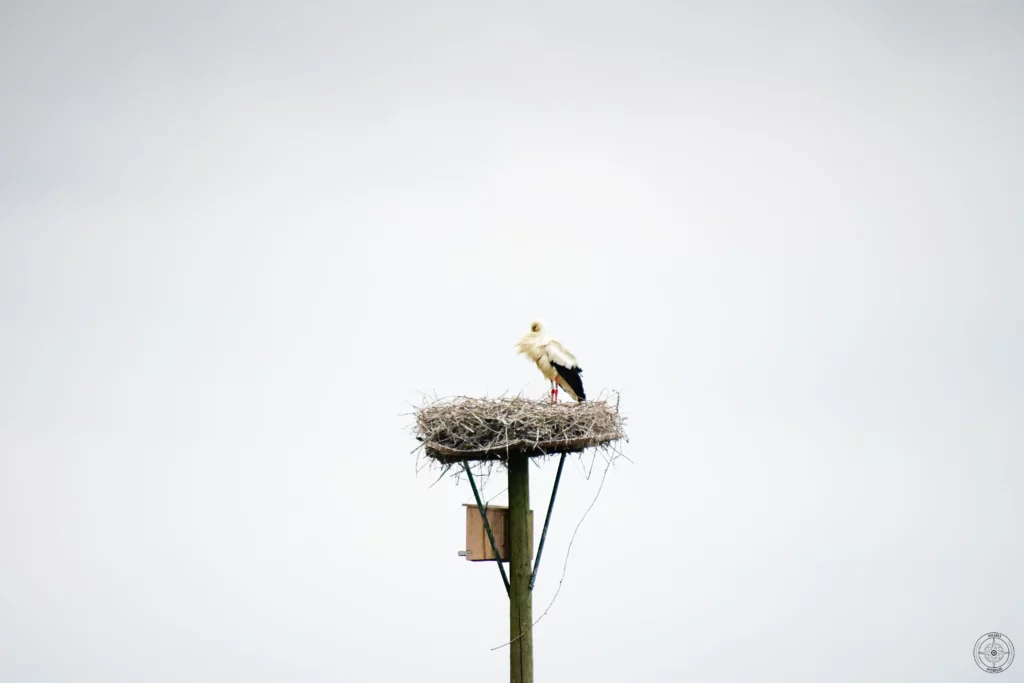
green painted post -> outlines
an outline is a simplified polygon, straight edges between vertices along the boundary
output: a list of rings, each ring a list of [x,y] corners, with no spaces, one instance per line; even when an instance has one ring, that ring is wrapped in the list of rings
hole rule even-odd
[[[510,653],[511,672],[510,683],[533,683],[532,598],[530,587],[531,570],[528,516],[530,506],[529,497],[529,457],[512,455],[508,461],[508,481],[509,517],[508,521],[510,564],[510,637],[512,641]]]

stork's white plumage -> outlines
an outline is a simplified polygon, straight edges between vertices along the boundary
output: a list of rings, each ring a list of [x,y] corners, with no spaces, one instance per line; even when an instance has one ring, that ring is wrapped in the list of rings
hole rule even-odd
[[[530,332],[524,335],[517,344],[518,353],[524,354],[535,363],[542,373],[551,383],[552,402],[557,402],[559,385],[579,402],[585,401],[585,394],[581,377],[582,370],[574,356],[559,342],[548,336],[544,322],[536,319],[531,325]]]

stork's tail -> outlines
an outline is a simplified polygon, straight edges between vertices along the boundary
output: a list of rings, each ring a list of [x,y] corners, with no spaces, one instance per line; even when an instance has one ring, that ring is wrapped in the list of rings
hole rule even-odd
[[[586,398],[581,377],[582,369],[578,367],[569,368],[554,362],[551,363],[564,386],[575,396],[578,402],[584,402]]]

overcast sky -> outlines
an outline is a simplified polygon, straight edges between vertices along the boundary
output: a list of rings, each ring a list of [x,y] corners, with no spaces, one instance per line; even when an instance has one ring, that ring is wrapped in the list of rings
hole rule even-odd
[[[494,565],[462,560],[468,487],[416,469],[410,411],[428,394],[544,396],[546,381],[512,346],[538,315],[581,361],[588,397],[619,389],[631,439],[574,543],[560,597],[535,632],[537,681],[958,682],[983,679],[970,654],[981,634],[1000,630],[1024,648],[1024,302],[1024,40],[1021,2],[488,3],[54,2],[4,3],[0,20],[0,673],[3,683],[505,680],[508,603]],[[533,604],[538,616],[555,593],[571,534],[598,489],[576,461],[566,469]],[[542,515],[555,467],[552,461],[532,470],[533,509]],[[1024,681],[1019,661],[999,681]],[[496,475],[484,495],[505,488]]]

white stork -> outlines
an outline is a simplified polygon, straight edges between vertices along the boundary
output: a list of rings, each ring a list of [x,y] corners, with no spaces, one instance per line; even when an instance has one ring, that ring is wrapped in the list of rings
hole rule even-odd
[[[518,354],[524,354],[535,363],[542,373],[551,383],[551,395],[553,403],[557,403],[559,385],[580,403],[586,399],[581,377],[582,370],[579,366],[575,357],[560,343],[547,335],[545,324],[542,320],[535,320],[531,325],[531,331],[523,336],[517,344]]]

